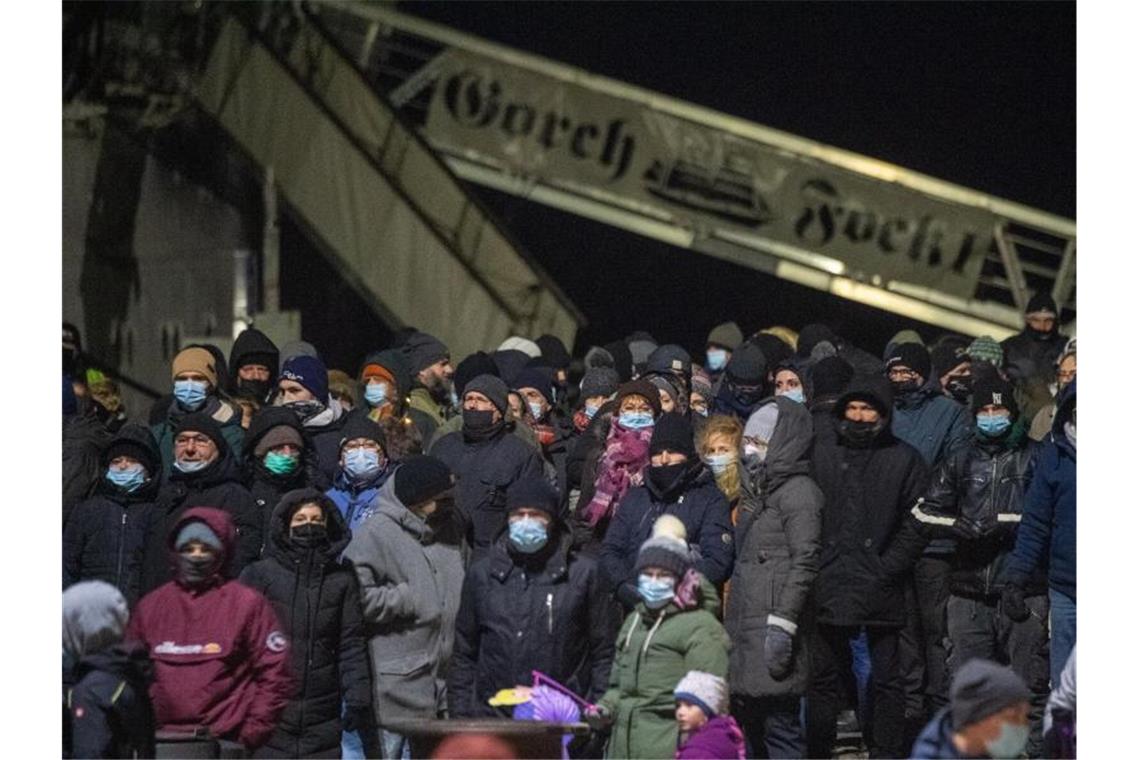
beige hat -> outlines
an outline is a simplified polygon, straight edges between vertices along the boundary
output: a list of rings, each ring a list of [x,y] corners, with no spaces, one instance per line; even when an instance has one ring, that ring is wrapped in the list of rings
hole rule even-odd
[[[216,388],[218,384],[214,358],[208,350],[198,347],[191,347],[183,350],[177,354],[172,363],[172,379],[184,372],[196,372],[206,376],[211,386]]]

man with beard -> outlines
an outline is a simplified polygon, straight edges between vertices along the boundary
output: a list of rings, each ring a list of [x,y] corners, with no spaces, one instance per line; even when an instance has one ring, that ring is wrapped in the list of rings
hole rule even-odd
[[[425,417],[417,420],[417,424],[421,425],[422,440],[429,441],[436,428],[444,422],[452,405],[452,378],[454,374],[448,347],[434,337],[418,331],[410,336],[402,347],[408,359],[410,371],[414,378],[413,388],[409,397],[409,407],[424,413]]]

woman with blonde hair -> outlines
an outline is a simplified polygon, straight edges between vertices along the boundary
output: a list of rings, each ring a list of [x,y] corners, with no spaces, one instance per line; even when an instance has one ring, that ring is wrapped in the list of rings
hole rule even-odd
[[[701,459],[715,476],[716,484],[729,502],[733,510],[732,516],[734,525],[736,518],[736,508],[740,493],[741,481],[738,463],[744,427],[736,416],[712,415],[698,433],[697,450]]]

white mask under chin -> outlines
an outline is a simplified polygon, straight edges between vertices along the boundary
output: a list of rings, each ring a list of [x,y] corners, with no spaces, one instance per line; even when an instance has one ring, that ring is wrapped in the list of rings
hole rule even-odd
[[[761,462],[765,461],[768,451],[767,446],[758,446],[750,443],[746,443],[743,448],[744,459],[752,459]]]

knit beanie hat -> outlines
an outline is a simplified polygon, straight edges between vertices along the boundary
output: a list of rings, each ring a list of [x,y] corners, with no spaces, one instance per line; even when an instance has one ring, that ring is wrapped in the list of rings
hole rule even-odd
[[[203,413],[194,413],[183,416],[174,428],[174,438],[184,432],[197,432],[207,436],[216,446],[220,457],[224,457],[229,445],[222,433],[220,426],[210,415]]]
[[[500,378],[505,382],[509,384],[519,372],[526,368],[530,358],[527,354],[516,349],[494,351],[491,357],[497,371],[490,373]]]
[[[938,345],[931,352],[932,377],[940,378],[964,362],[970,361],[965,348],[951,343],[947,342]]]
[[[218,377],[215,358],[207,349],[199,347],[192,347],[181,350],[174,358],[172,365],[172,380],[184,372],[196,372],[206,376],[211,386],[217,389],[218,385]]]
[[[971,412],[976,415],[982,407],[991,404],[1009,409],[1011,419],[1017,420],[1019,413],[1019,409],[1015,398],[1013,385],[996,374],[990,375],[988,374],[974,378],[971,396]]]
[[[676,412],[669,412],[661,415],[656,421],[651,438],[649,451],[651,455],[667,450],[671,452],[682,453],[686,455],[691,462],[697,458],[694,442],[694,434],[690,421],[686,416]]]
[[[489,374],[485,374],[474,378],[468,382],[463,393],[478,392],[485,396],[502,414],[506,415],[508,407],[508,389],[506,384],[498,377]]]
[[[416,332],[409,336],[404,344],[403,349],[409,361],[410,372],[414,375],[439,361],[450,357],[449,349],[435,337],[423,332]]]
[[[618,388],[615,400],[615,412],[619,409],[624,398],[631,395],[638,395],[644,397],[650,405],[654,418],[659,417],[661,413],[660,398],[657,388],[647,380],[642,378],[624,383]]]
[[[670,377],[662,374],[653,374],[645,378],[660,391],[664,391],[672,400],[675,405],[679,403],[679,390],[670,379]]]
[[[512,336],[502,342],[497,349],[498,351],[511,350],[517,350],[522,352],[531,358],[542,356],[542,350],[534,341],[518,336]]]
[[[691,374],[692,368],[691,357],[683,347],[675,344],[666,344],[658,347],[648,356],[645,373],[662,373],[675,374],[679,373],[687,379]]]
[[[661,534],[652,536],[641,545],[635,565],[635,572],[640,572],[649,567],[657,567],[667,571],[680,580],[691,566],[689,550],[687,543],[672,536]]]
[[[674,696],[676,700],[685,700],[701,708],[709,718],[727,714],[729,709],[729,691],[727,682],[722,678],[710,673],[694,670],[687,673],[677,685],[674,690]]]
[[[711,380],[707,372],[702,368],[698,367],[694,367],[691,379],[691,391],[697,393],[708,402],[712,400],[714,394]]]
[[[254,449],[254,455],[259,459],[263,457],[272,449],[282,445],[291,444],[300,449],[304,446],[301,434],[294,427],[287,425],[278,425],[269,429],[258,441]]]
[[[767,360],[761,348],[750,342],[744,344],[734,352],[726,367],[725,372],[729,379],[740,385],[751,386],[763,384],[767,371]]]
[[[916,331],[911,329],[905,329],[898,332],[890,339],[886,345],[883,356],[884,362],[890,357],[899,346],[910,343],[921,345],[925,345],[924,341]]]
[[[813,348],[819,343],[825,341],[834,344],[838,341],[833,332],[826,326],[822,324],[814,323],[806,326],[800,331],[797,344],[797,355],[804,357],[810,356]]]
[[[317,349],[309,342],[300,340],[296,341],[290,341],[283,346],[280,352],[280,366],[284,367],[285,363],[290,359],[299,356],[307,356],[316,358],[320,358]]]
[[[620,382],[616,371],[607,367],[597,367],[587,370],[580,384],[580,396],[584,399],[599,396],[610,396],[617,391]]]
[[[890,356],[885,359],[885,369],[889,372],[893,367],[901,365],[907,367],[916,372],[925,379],[929,379],[931,370],[931,357],[925,346],[915,343],[905,343],[900,345],[896,345]]]
[[[469,381],[481,375],[499,376],[499,370],[490,355],[482,351],[478,351],[464,358],[456,367],[453,377],[453,386],[457,394],[461,399]]]
[[[571,357],[563,342],[558,337],[551,334],[544,334],[535,341],[541,350],[542,354],[548,365],[556,369],[567,369],[571,362]]]
[[[297,355],[286,360],[281,370],[280,379],[285,380],[290,380],[299,384],[311,393],[317,401],[327,404],[329,399],[328,382],[328,371],[322,360],[316,357],[301,355]]]
[[[395,496],[406,506],[410,508],[447,495],[454,488],[454,476],[446,464],[433,456],[423,455],[414,455],[404,459],[393,475]]]
[[[734,321],[728,321],[715,326],[710,332],[706,341],[706,345],[712,345],[719,346],[731,351],[735,351],[745,339],[739,326]]]
[[[213,530],[204,522],[200,520],[193,520],[186,523],[184,527],[179,531],[174,543],[175,548],[179,550],[191,541],[197,540],[219,552],[223,549],[221,540]]]
[[[747,438],[753,438],[766,443],[770,442],[774,434],[779,414],[777,403],[766,403],[750,415],[744,426],[743,436]]]
[[[966,352],[970,359],[981,362],[987,362],[997,367],[1001,367],[1004,362],[1004,353],[1000,344],[992,336],[984,335],[977,338],[967,347]]]
[[[854,375],[854,369],[847,361],[838,356],[830,356],[820,360],[811,366],[809,373],[812,389],[812,395],[817,398],[832,395],[841,394],[845,389]]]
[[[1055,318],[1058,314],[1058,311],[1056,303],[1048,292],[1042,291],[1035,294],[1028,302],[1025,313],[1028,316],[1032,315],[1037,316],[1051,316]]]
[[[338,447],[338,452],[348,442],[360,438],[364,438],[378,443],[383,451],[387,451],[386,439],[382,428],[366,414],[355,412],[348,415],[341,430],[341,437]]]
[[[524,388],[531,388],[539,392],[550,406],[554,404],[553,391],[553,380],[547,368],[529,367],[524,369],[516,375],[511,387],[514,390],[520,390]]]
[[[545,478],[530,476],[516,481],[508,487],[506,495],[506,508],[507,514],[519,508],[528,508],[535,509],[545,512],[553,519],[557,519],[559,512],[559,493]]]
[[[983,659],[972,659],[966,663],[955,673],[950,687],[951,723],[953,730],[958,731],[991,716],[1012,705],[1029,701],[1031,697],[1029,690],[1022,679],[1008,667]]]
[[[154,456],[159,450],[148,427],[134,423],[128,423],[122,427],[102,456],[103,467],[108,467],[113,460],[120,456],[128,456],[141,463],[150,475],[158,473],[161,467],[161,458]],[[143,440],[147,441],[151,445],[144,444]]]

